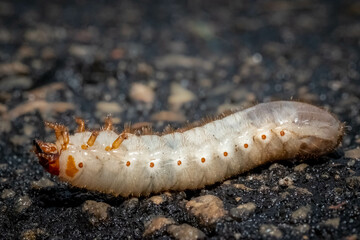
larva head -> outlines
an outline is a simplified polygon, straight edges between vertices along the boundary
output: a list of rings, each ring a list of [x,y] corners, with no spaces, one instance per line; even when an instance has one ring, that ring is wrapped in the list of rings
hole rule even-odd
[[[34,151],[38,158],[40,163],[44,168],[46,170],[50,173],[54,175],[59,175],[60,171],[60,166],[59,161],[60,155],[62,150],[67,148],[67,144],[69,143],[69,134],[67,129],[65,126],[55,123],[45,122],[45,125],[53,129],[54,129],[57,140],[56,144],[52,143],[43,142],[39,140],[34,139]]]
[[[339,120],[326,110],[307,104],[301,103],[296,104],[297,112],[296,116],[293,120],[293,123],[295,123],[295,127],[291,129],[294,133],[298,135],[298,139],[300,140],[300,152],[306,154],[315,155],[319,155],[324,154],[336,148],[341,141],[344,133],[343,128],[344,130],[343,124]]]
[[[39,159],[39,163],[43,166],[45,170],[54,175],[59,175],[59,158],[60,154],[59,153],[56,145],[52,143],[43,142],[39,140],[34,140],[34,151],[38,158]]]

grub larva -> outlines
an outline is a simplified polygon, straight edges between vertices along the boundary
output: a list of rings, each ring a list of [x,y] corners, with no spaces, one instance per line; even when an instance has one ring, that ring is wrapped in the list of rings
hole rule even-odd
[[[343,134],[343,124],[331,114],[324,110],[308,104],[290,101],[280,101],[260,104],[190,129],[161,134],[151,134],[139,135],[130,129],[126,129],[119,135],[112,130],[112,123],[110,119],[106,119],[104,128],[100,131],[85,131],[84,121],[77,118],[78,128],[77,133],[70,136],[66,127],[59,124],[45,123],[54,130],[57,138],[56,144],[35,140],[35,152],[41,165],[49,172],[78,187],[124,196],[132,196],[146,195],[167,190],[197,189],[220,181],[268,162],[299,157],[315,157],[329,152],[335,149],[341,141]]]

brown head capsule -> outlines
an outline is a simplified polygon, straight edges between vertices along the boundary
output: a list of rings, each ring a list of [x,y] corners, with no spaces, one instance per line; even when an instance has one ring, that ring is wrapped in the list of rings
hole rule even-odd
[[[59,175],[59,157],[60,155],[55,144],[51,143],[44,142],[35,139],[33,143],[34,143],[34,151],[39,160],[39,163],[43,166],[45,170],[54,175]]]

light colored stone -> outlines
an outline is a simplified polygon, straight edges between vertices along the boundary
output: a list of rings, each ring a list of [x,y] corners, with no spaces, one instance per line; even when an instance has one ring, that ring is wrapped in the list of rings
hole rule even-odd
[[[23,240],[35,240],[39,238],[39,236],[43,236],[46,237],[43,235],[47,235],[45,231],[42,229],[36,228],[38,229],[33,229],[27,230],[23,232],[22,231],[21,238]]]
[[[307,206],[302,206],[297,209],[297,210],[292,213],[291,217],[293,221],[302,220],[306,219],[309,215],[311,212],[311,206],[309,205],[305,205]]]
[[[153,196],[149,198],[149,201],[153,202],[154,204],[159,205],[164,202],[164,198],[160,195],[155,195],[157,196]]]
[[[282,186],[286,186],[288,187],[293,185],[293,179],[287,176],[288,177],[285,177],[279,180],[279,185]]]
[[[169,111],[161,111],[156,113],[151,116],[151,120],[156,121],[162,121],[179,122],[184,122],[186,121],[186,117],[181,113]]]
[[[21,196],[17,199],[16,204],[16,211],[18,212],[22,212],[32,205],[32,201],[29,196],[25,195],[23,196]]]
[[[121,106],[116,102],[109,102],[101,101],[96,104],[96,110],[99,112],[108,114],[111,113],[115,114],[117,113],[121,113],[123,110]]]
[[[32,188],[36,189],[40,189],[48,187],[51,187],[55,185],[55,183],[50,180],[46,178],[42,177],[41,179],[37,181],[33,181],[31,184]]]
[[[174,110],[179,110],[184,103],[190,102],[196,99],[196,97],[194,93],[177,83],[173,83],[171,84],[170,95],[168,99],[168,103],[171,105],[171,109]]]
[[[336,229],[339,227],[340,222],[340,218],[338,217],[336,218],[334,218],[323,221],[322,224],[323,225],[332,227]]]
[[[12,136],[11,136],[9,140],[10,140],[10,142],[14,145],[23,146],[30,141],[29,140],[29,139],[22,135],[14,135]]]
[[[45,114],[51,112],[64,112],[68,110],[72,110],[76,107],[71,103],[63,102],[48,102],[41,100],[37,100],[35,101],[29,101],[22,104],[10,110],[6,116],[10,120],[18,118],[18,117],[27,113],[32,112],[36,110],[40,111],[40,113]]]
[[[4,189],[1,194],[1,198],[4,199],[12,198],[17,194],[11,189]]]
[[[292,185],[291,187],[290,185],[288,189],[292,189],[296,191],[298,193],[304,195],[311,195],[309,196],[313,195],[308,189],[294,186]]]
[[[153,70],[152,66],[151,66],[146,63],[142,62],[143,63],[138,63],[137,68],[137,72],[142,75],[149,76],[151,76],[153,74]]]
[[[243,184],[233,184],[234,187],[238,189],[240,189],[246,191],[253,191],[254,189],[248,187]]]
[[[172,54],[174,55],[166,55],[156,59],[155,62],[157,67],[161,69],[170,68],[187,68],[194,69],[201,68],[205,70],[209,70],[213,69],[213,63],[200,58],[191,57],[183,55],[178,55]]]
[[[186,204],[186,209],[192,214],[198,218],[203,225],[210,225],[214,223],[218,220],[223,217],[227,214],[227,212],[223,207],[223,202],[217,197],[213,195],[207,195],[199,197],[198,197],[191,200]]]
[[[76,44],[72,44],[69,48],[69,53],[74,56],[81,58],[89,57],[90,56],[95,54],[96,50],[96,48],[92,46],[86,45]]]
[[[299,172],[303,172],[308,166],[308,164],[302,163],[294,167],[294,171]]]
[[[204,239],[206,236],[202,231],[198,229],[187,224],[182,224],[180,225],[172,225],[167,228],[167,232],[175,238],[175,239],[180,240],[187,240]]]
[[[137,101],[141,101],[146,103],[150,103],[150,104],[154,102],[155,96],[154,90],[150,87],[141,83],[133,83],[130,89],[130,98]]]
[[[110,206],[109,204],[102,202],[97,202],[92,200],[89,200],[85,201],[82,207],[82,211],[89,214],[89,222],[94,225],[98,223],[99,222],[107,220],[109,216],[108,211],[108,210]]]
[[[352,188],[359,187],[360,185],[360,176],[350,176],[352,177],[348,177],[344,180],[346,180],[346,184]]]
[[[236,207],[237,208],[233,208],[230,210],[230,214],[233,218],[238,219],[245,219],[256,210],[256,206],[255,203],[251,202],[247,202],[249,203],[242,204]]]
[[[20,62],[13,62],[11,63],[1,63],[0,66],[0,74],[5,75],[23,74],[27,74],[31,71],[30,70],[28,66]]]
[[[345,151],[345,157],[347,158],[351,158],[360,160],[360,149],[359,147],[357,148]]]
[[[294,229],[295,234],[296,234],[300,235],[305,234],[310,230],[310,226],[307,224],[303,224],[296,226]]]
[[[124,202],[124,204],[126,207],[131,209],[136,207],[136,205],[137,207],[139,203],[139,199],[135,197],[133,197],[129,199]]]
[[[10,91],[14,89],[26,89],[30,88],[32,84],[32,80],[28,77],[24,76],[10,76],[0,81],[0,89],[4,91]]]
[[[279,239],[283,237],[283,233],[281,232],[279,228],[274,225],[270,224],[264,224],[260,226],[260,230],[259,230],[262,237],[267,238],[271,237],[274,238]]]
[[[143,234],[143,236],[145,236],[150,235],[166,226],[171,224],[175,224],[175,222],[173,219],[164,217],[162,216],[158,216],[145,223],[145,230]]]

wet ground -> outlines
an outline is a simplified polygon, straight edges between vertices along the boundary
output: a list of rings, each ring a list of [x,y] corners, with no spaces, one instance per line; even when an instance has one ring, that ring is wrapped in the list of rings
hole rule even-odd
[[[360,102],[360,4],[356,1],[143,1],[48,1],[0,1],[0,8],[0,208],[0,234],[2,239],[82,239],[167,238],[188,239],[198,238],[261,239],[356,239],[360,237]],[[318,159],[292,160],[267,165],[218,184],[194,191],[172,192],[138,198],[119,198],[75,188],[61,182],[44,171],[31,151],[33,138],[55,140],[54,134],[43,126],[43,120],[61,123],[74,130],[76,126],[74,117],[79,116],[87,120],[88,127],[95,129],[102,125],[105,116],[111,114],[120,131],[126,122],[152,124],[154,129],[161,131],[169,124],[176,127],[235,108],[244,108],[260,102],[291,99],[312,103],[327,108],[346,123],[346,135],[340,148],[333,153]]]

